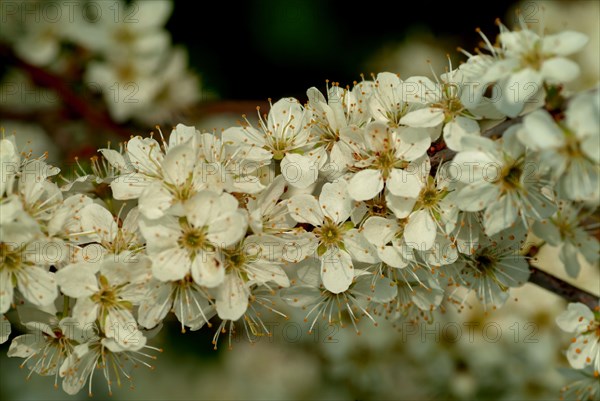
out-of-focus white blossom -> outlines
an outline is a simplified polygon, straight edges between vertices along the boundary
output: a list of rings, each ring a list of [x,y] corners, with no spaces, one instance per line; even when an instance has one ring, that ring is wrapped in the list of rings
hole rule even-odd
[[[594,376],[598,377],[600,370],[600,322],[598,306],[592,311],[587,305],[580,303],[570,303],[566,311],[557,317],[556,321],[561,329],[574,335],[571,343],[566,353],[567,358],[572,367],[576,369],[583,369],[588,366],[593,366]]]

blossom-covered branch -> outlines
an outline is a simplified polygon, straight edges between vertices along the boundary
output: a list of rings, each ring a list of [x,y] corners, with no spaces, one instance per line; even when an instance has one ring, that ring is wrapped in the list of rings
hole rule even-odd
[[[207,132],[179,123],[165,134],[159,126],[149,137],[134,136],[115,147],[100,148],[87,169],[81,167],[63,184],[54,179],[61,170],[18,148],[15,136],[2,137],[0,196],[0,314],[17,309],[19,320],[34,332],[12,338],[8,356],[24,358],[30,372],[54,377],[70,395],[87,386],[91,395],[93,372],[101,370],[109,386],[131,376],[123,366],[127,361],[150,367],[154,351],[149,334],[171,315],[178,320],[182,332],[213,328],[215,349],[225,333],[230,347],[234,330],[243,329],[249,338],[272,334],[265,316],[286,316],[286,305],[303,309],[311,332],[320,318],[330,325],[347,325],[360,334],[360,321],[385,319],[402,324],[428,323],[449,308],[462,309],[475,297],[487,312],[504,306],[513,289],[531,281],[588,304],[589,299],[531,267],[525,251],[531,233],[558,250],[561,263],[572,278],[598,261],[600,245],[587,222],[600,205],[600,126],[600,101],[597,90],[574,93],[569,102],[552,102],[563,83],[577,77],[578,65],[566,57],[586,46],[586,36],[572,31],[543,36],[523,25],[513,32],[502,24],[496,42],[481,34],[485,46],[463,64],[431,79],[424,76],[404,77],[385,71],[344,88],[334,82],[323,92],[314,87],[307,90],[307,103],[291,97],[269,102],[269,110],[257,107],[257,116],[220,131]],[[600,358],[598,312],[577,303],[558,324],[577,334],[570,357],[573,368],[598,370]],[[149,18],[144,31],[127,30],[131,43],[161,44],[159,24],[170,6],[160,3],[154,19]],[[110,106],[115,120],[146,115],[133,106]],[[109,66],[96,66],[90,74],[110,75]],[[9,340],[10,323],[2,320],[2,340]],[[154,34],[142,41],[146,29]],[[91,42],[103,49],[107,42]]]

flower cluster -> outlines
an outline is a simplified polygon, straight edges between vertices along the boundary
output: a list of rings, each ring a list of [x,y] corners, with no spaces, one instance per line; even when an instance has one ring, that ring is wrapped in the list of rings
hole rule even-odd
[[[598,261],[598,241],[586,232],[586,220],[599,205],[598,180],[599,104],[597,90],[574,95],[567,101],[559,83],[577,76],[577,68],[564,57],[582,48],[586,39],[573,31],[543,38],[526,28],[512,32],[502,25],[497,47],[484,36],[489,54],[470,56],[466,63],[433,79],[422,76],[402,78],[386,71],[345,88],[334,82],[324,94],[314,87],[307,91],[308,102],[286,97],[272,104],[269,112],[220,132],[203,132],[179,123],[166,139],[161,130],[149,137],[134,136],[119,149],[99,149],[104,165],[81,179],[95,189],[81,194],[75,182],[59,187],[52,179],[59,170],[32,156],[20,154],[12,137],[2,139],[0,306],[3,314],[18,308],[20,321],[35,332],[13,338],[8,355],[24,358],[31,372],[61,378],[64,391],[76,394],[101,369],[110,387],[114,373],[130,378],[121,365],[127,360],[147,365],[150,334],[172,313],[180,323],[182,332],[218,325],[213,342],[216,348],[220,333],[233,332],[237,321],[250,333],[270,334],[261,317],[265,311],[283,315],[279,301],[304,309],[313,327],[321,317],[331,324],[356,324],[360,318],[408,323],[432,321],[438,311],[463,307],[473,293],[488,310],[503,306],[512,289],[529,281],[527,234],[534,232],[549,243],[563,246],[561,256],[571,276],[581,269],[572,259],[580,252],[591,263]],[[598,363],[598,318],[588,310],[571,306],[560,325],[577,334],[568,358],[576,369]],[[122,26],[114,26],[115,34],[128,36],[128,47],[116,50],[115,63],[132,61],[123,55],[155,48],[163,42],[154,19],[140,31],[122,31]],[[514,83],[524,84],[533,85],[534,95],[509,95]],[[499,140],[488,135],[501,124],[508,124]],[[105,38],[95,44],[112,52],[116,44]],[[113,74],[112,67],[98,67],[91,74]],[[524,104],[535,95],[539,102]],[[9,337],[4,323],[2,340]]]
[[[101,94],[112,120],[120,124],[132,119],[147,126],[171,120],[200,99],[198,77],[189,70],[186,49],[172,45],[170,34],[164,27],[173,9],[173,3],[167,0],[126,2],[122,0],[110,2],[101,1],[97,2],[51,3],[36,1],[15,1],[3,7],[3,31],[0,35],[0,40],[10,43],[19,57],[35,66],[44,67],[68,79],[87,86],[90,90]],[[13,77],[8,79],[9,95],[16,84]],[[51,104],[58,98],[53,95],[44,96]]]

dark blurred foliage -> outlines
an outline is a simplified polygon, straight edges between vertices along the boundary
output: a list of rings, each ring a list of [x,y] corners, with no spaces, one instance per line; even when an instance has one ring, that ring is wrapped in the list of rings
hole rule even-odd
[[[293,96],[303,99],[305,90],[312,86],[323,87],[325,79],[331,79],[345,85],[360,79],[360,73],[368,74],[375,71],[363,71],[363,62],[383,45],[402,41],[413,28],[423,27],[431,31],[436,38],[456,37],[465,49],[472,50],[481,39],[474,29],[479,27],[493,39],[498,31],[494,23],[496,18],[503,18],[514,1],[475,2],[471,3],[421,1],[378,3],[362,2],[357,6],[342,0],[250,0],[238,3],[223,1],[210,2],[210,7],[203,7],[201,2],[175,0],[174,12],[166,27],[172,32],[174,42],[186,45],[189,49],[191,66],[201,74],[205,88],[217,93],[222,99],[261,99]],[[455,49],[446,50],[451,54]]]

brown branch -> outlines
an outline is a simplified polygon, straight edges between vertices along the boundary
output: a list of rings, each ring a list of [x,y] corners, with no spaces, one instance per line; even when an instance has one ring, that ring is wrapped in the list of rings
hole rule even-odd
[[[599,300],[598,296],[576,287],[558,278],[535,267],[530,266],[531,275],[528,281],[558,295],[570,302],[580,302],[588,306],[592,311],[599,306]]]

